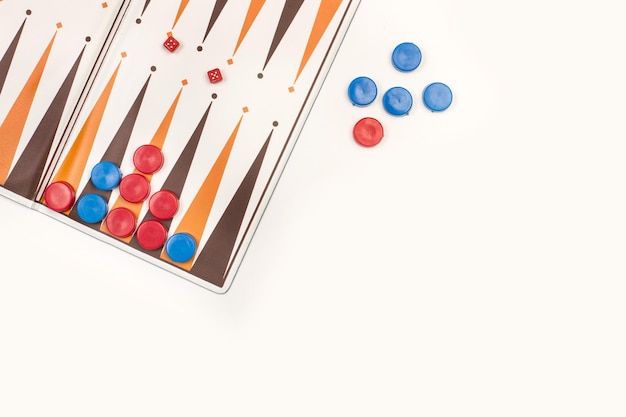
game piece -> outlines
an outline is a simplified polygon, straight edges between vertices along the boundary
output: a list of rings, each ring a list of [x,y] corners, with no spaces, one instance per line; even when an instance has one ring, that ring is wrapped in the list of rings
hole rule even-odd
[[[138,203],[143,201],[150,195],[150,184],[146,178],[140,174],[133,173],[122,178],[122,179],[119,185],[119,189],[121,197],[128,202],[133,203]]]
[[[412,107],[413,101],[411,93],[406,89],[402,87],[393,87],[386,92],[383,97],[383,104],[386,111],[390,114],[396,116],[407,115]]]
[[[195,254],[197,245],[195,239],[187,233],[178,233],[171,236],[166,242],[165,247],[166,252],[172,261],[182,263],[189,261]]]
[[[220,81],[222,81],[223,78],[221,72],[218,68],[208,71],[208,77],[211,83],[216,83]]]
[[[165,48],[169,50],[170,52],[174,52],[180,45],[179,41],[174,38],[173,36],[169,36],[164,43]]]
[[[361,106],[366,106],[372,103],[377,98],[377,87],[375,82],[369,77],[362,76],[354,79],[350,84],[348,90],[348,94],[351,101],[354,105]]]
[[[125,238],[131,235],[135,231],[136,225],[136,220],[134,215],[128,208],[120,207],[110,211],[106,217],[105,223],[108,230],[112,235],[121,238]]]
[[[112,190],[118,186],[122,178],[122,174],[118,166],[111,162],[103,161],[94,166],[91,172],[91,181],[95,187],[101,190],[108,191]]]
[[[160,170],[164,162],[164,157],[161,149],[153,145],[147,144],[139,147],[133,154],[133,162],[136,169],[145,174],[153,174]]]
[[[440,82],[435,82],[426,87],[423,93],[423,102],[427,108],[434,112],[440,112],[446,110],[451,105],[453,98],[452,90],[445,84]]]
[[[420,65],[422,58],[421,50],[415,44],[408,42],[397,45],[392,54],[392,62],[395,68],[403,72],[409,72],[415,70]]]
[[[149,211],[156,219],[163,220],[167,220],[172,219],[175,214],[177,213],[179,205],[178,197],[172,192],[168,190],[162,190],[155,193],[149,200]]]
[[[137,241],[141,247],[147,250],[156,250],[163,247],[167,238],[167,230],[158,220],[149,220],[144,222],[137,228],[136,235]]]
[[[75,202],[76,195],[75,191],[71,185],[64,181],[60,181],[51,184],[47,187],[44,196],[44,200],[47,206],[51,209],[58,212],[64,212],[72,208]]]
[[[103,197],[97,194],[86,194],[78,200],[76,209],[79,216],[85,223],[99,223],[105,218],[108,210],[107,202]]]
[[[365,147],[369,147],[377,145],[382,139],[384,135],[383,125],[376,119],[371,117],[367,117],[358,121],[355,125],[353,131],[353,135],[356,142]]]

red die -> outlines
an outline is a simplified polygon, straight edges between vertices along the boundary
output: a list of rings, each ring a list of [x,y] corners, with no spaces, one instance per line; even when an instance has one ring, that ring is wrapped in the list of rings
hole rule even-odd
[[[171,52],[174,52],[180,45],[179,41],[177,41],[174,37],[170,36],[169,36],[163,45]]]
[[[217,68],[208,72],[209,81],[212,83],[216,83],[223,80],[222,76],[221,71]]]

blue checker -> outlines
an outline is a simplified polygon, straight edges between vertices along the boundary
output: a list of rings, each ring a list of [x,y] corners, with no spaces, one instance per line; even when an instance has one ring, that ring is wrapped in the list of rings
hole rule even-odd
[[[386,92],[383,97],[383,104],[386,111],[390,114],[396,116],[407,115],[411,108],[412,108],[413,100],[411,93],[406,89],[402,87],[393,87]]]
[[[80,198],[76,206],[78,216],[86,223],[99,223],[106,217],[108,210],[107,201],[102,196],[95,194],[87,194]]]
[[[378,90],[375,82],[371,79],[365,76],[361,76],[354,79],[349,85],[348,92],[349,97],[353,104],[359,106],[365,106],[371,104],[376,99]]]
[[[452,90],[445,84],[440,82],[435,82],[426,87],[423,94],[423,100],[426,107],[434,112],[440,112],[446,110],[451,105],[453,98]]]
[[[178,233],[171,236],[166,242],[165,247],[166,252],[172,261],[181,263],[189,261],[195,254],[197,247],[195,239],[187,233]]]
[[[409,72],[415,70],[420,65],[422,58],[421,50],[415,44],[408,42],[397,45],[392,54],[392,62],[395,68],[403,72]]]
[[[112,190],[118,186],[122,178],[122,174],[118,166],[112,162],[104,161],[95,165],[91,172],[91,181],[95,187],[101,190],[108,191]]]

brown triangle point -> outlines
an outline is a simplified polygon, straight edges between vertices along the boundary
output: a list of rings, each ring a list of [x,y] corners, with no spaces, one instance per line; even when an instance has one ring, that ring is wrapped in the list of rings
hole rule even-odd
[[[292,1],[287,1],[280,17],[278,25],[265,62],[263,68],[264,71],[270,60],[296,16],[305,0],[294,0]]]
[[[271,138],[271,132],[265,142],[221,217],[196,260],[190,272],[196,276],[221,288],[225,283],[238,236],[243,226],[243,221],[265,157]]]
[[[101,161],[108,161],[120,166],[127,149],[130,138],[147,90],[151,78],[151,74],[144,84],[118,130],[101,159]],[[95,193],[100,195],[109,201],[111,192],[99,190],[89,181],[85,186],[80,195],[81,197],[87,194]],[[83,223],[78,214],[75,208],[69,212],[69,217],[79,222]],[[99,223],[96,224],[86,224],[95,229],[99,229],[100,225]]]
[[[6,188],[30,200],[35,198],[38,185],[43,172],[55,137],[57,132],[81,61],[85,50],[84,46],[72,67],[32,136],[10,174],[5,184]]]
[[[9,46],[7,50],[0,61],[0,94],[1,94],[3,86],[6,80],[14,56],[26,22],[26,18],[24,20]]]
[[[197,126],[161,188],[161,190],[169,190],[179,197],[182,193],[191,166],[193,161],[211,109],[212,103],[210,103],[204,113]],[[161,250],[148,251],[140,246],[135,235],[128,245],[142,252],[158,258],[161,254]],[[148,212],[144,217],[140,223],[150,220],[157,220]],[[168,231],[171,224],[171,220],[161,222]]]
[[[207,28],[205,34],[203,38],[203,42],[205,41],[218,18],[228,1],[229,0],[217,0],[215,5]]]

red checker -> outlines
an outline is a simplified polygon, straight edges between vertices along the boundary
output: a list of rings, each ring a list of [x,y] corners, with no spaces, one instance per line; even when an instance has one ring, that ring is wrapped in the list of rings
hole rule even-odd
[[[150,195],[150,185],[147,179],[142,174],[131,174],[123,177],[119,185],[120,194],[123,199],[130,203],[138,203],[143,201]]]
[[[180,45],[179,41],[177,41],[174,37],[170,36],[169,36],[164,43],[165,48],[169,50],[170,52],[174,52]]]
[[[112,235],[121,238],[125,238],[132,235],[136,227],[136,219],[133,213],[129,209],[122,207],[111,210],[105,220],[107,228]]]
[[[149,211],[156,219],[163,220],[167,220],[172,219],[177,212],[178,211],[179,203],[178,197],[172,192],[168,190],[161,190],[152,196],[149,201]]]
[[[167,239],[167,230],[159,221],[153,220],[149,220],[142,223],[138,228],[136,234],[137,241],[141,247],[147,250],[155,250],[163,247]]]
[[[152,174],[160,170],[164,162],[164,157],[161,149],[153,145],[141,145],[135,152],[133,156],[133,162],[137,170],[145,174]]]
[[[72,208],[75,202],[76,195],[75,191],[71,185],[63,181],[53,183],[48,186],[44,194],[44,200],[46,205],[51,209],[58,212],[64,212]]]
[[[361,145],[364,146],[369,147],[377,145],[382,139],[384,135],[383,127],[377,119],[369,117],[367,117],[358,121],[354,127],[353,132],[354,139]]]
[[[218,68],[215,68],[215,69],[208,71],[208,73],[209,81],[212,83],[216,83],[223,80],[223,78],[221,72]]]

